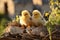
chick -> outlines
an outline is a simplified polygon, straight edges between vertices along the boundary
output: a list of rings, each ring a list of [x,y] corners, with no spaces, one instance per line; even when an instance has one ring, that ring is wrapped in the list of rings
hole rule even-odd
[[[33,25],[37,26],[41,26],[45,24],[46,21],[38,10],[34,10],[32,13],[32,19]]]
[[[20,23],[22,26],[22,28],[26,27],[30,27],[31,23],[31,17],[29,11],[25,10],[24,10],[21,12]]]

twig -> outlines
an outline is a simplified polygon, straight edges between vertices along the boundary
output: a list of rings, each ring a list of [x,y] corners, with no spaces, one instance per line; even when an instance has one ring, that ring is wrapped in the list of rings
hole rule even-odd
[[[42,39],[44,40],[50,35],[48,34]],[[56,32],[57,30],[58,32],[57,28],[56,30],[52,32],[52,34]]]

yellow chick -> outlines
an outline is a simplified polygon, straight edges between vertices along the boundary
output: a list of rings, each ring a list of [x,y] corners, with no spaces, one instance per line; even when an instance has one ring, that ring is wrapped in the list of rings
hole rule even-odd
[[[41,14],[38,10],[34,10],[32,13],[32,21],[35,26],[40,26],[44,25],[46,21],[45,20]]]
[[[24,26],[27,27],[29,26],[30,28],[31,21],[31,17],[29,11],[25,10],[24,10],[21,12],[20,23],[24,29]]]

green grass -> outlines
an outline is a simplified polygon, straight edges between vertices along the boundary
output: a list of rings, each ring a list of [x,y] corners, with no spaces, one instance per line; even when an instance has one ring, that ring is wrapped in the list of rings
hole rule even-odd
[[[3,34],[4,30],[6,27],[7,22],[10,21],[10,18],[4,16],[6,15],[1,15],[0,13],[0,38],[2,34]]]

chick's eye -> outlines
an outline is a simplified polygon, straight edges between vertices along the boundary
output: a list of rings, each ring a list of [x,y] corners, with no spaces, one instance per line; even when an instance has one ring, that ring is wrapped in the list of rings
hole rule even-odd
[[[29,14],[24,14],[27,15]]]
[[[34,14],[37,15],[39,14]]]

